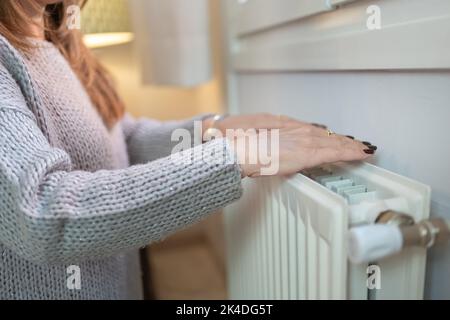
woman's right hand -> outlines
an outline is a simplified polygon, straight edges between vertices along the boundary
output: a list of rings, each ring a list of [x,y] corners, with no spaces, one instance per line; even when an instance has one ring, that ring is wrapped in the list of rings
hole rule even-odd
[[[263,175],[274,175],[283,176],[293,174],[302,170],[325,164],[343,161],[350,161],[365,160],[375,153],[377,148],[369,143],[357,141],[350,137],[333,134],[330,135],[329,131],[312,125],[308,125],[299,127],[285,128],[279,130],[279,135],[271,135],[271,131],[263,132],[254,132],[252,136],[237,136],[233,138],[233,145],[236,152],[241,169],[243,177],[255,177]],[[266,143],[267,146],[264,151],[269,149],[270,164],[265,161],[261,161],[261,157],[257,157],[257,161],[254,161],[255,155],[253,154],[253,162],[251,153],[257,152],[254,150],[260,150],[261,143]],[[256,138],[258,142],[258,148],[252,148],[249,141],[255,142]],[[268,167],[273,167],[269,171]]]

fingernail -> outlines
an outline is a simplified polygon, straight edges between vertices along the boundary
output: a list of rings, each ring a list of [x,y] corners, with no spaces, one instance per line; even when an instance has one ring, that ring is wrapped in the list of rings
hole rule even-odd
[[[356,138],[353,136],[348,135],[345,137],[347,137],[354,140]]]
[[[375,152],[375,150],[371,149],[366,149],[363,151],[367,154],[374,154]]]
[[[371,146],[372,144],[370,142],[364,141],[362,143],[367,146]]]
[[[376,151],[377,150],[377,146],[372,145],[367,147],[369,147],[369,149]]]

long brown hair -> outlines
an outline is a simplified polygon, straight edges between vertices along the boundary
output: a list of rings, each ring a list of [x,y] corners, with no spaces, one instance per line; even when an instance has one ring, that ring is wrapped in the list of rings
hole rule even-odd
[[[88,0],[63,0],[60,2],[46,6],[44,16],[45,38],[56,46],[69,63],[76,74],[84,86],[93,103],[101,115],[106,126],[110,128],[124,115],[124,105],[122,101],[115,90],[113,82],[109,74],[84,44],[82,38],[82,33],[78,30],[71,30],[66,27],[66,10],[68,6],[76,4],[82,7]],[[32,52],[32,45],[28,39],[33,36],[29,27],[29,23],[34,23],[24,7],[22,1],[12,0],[0,0],[0,34],[6,38],[15,48],[23,52],[28,53]],[[31,5],[34,1],[28,0]]]

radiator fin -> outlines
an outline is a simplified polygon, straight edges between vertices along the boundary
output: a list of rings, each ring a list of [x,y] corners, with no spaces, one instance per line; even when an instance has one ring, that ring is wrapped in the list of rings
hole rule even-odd
[[[312,183],[302,185],[302,190],[298,190],[298,183],[291,183],[281,179],[262,179],[245,181],[245,192],[242,200],[227,209],[227,217],[228,231],[227,236],[232,245],[228,246],[230,294],[235,298],[282,299],[344,299],[346,292],[345,280],[346,270],[345,244],[342,235],[347,225],[346,205],[344,200],[337,195],[331,194],[326,202],[318,189],[322,187]],[[340,252],[333,256],[331,252]]]

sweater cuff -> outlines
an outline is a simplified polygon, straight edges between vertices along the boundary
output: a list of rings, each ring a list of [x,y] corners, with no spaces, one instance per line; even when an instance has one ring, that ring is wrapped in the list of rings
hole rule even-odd
[[[211,207],[199,214],[199,216],[209,213],[224,207],[242,196],[242,180],[241,169],[238,163],[237,157],[227,138],[220,138],[181,152],[175,153],[170,156],[172,164],[176,167],[183,168],[188,171],[193,170],[201,174],[193,180],[208,182],[207,187],[208,193],[203,193],[202,200],[208,202]],[[217,199],[215,201],[207,200],[209,197]],[[198,172],[196,168],[202,168]]]

